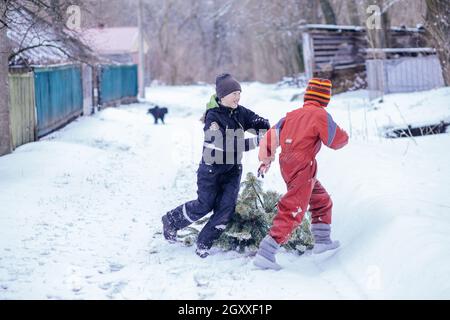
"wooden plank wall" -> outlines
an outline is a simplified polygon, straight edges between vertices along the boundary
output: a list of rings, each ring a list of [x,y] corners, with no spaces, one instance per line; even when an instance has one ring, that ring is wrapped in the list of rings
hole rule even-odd
[[[364,67],[365,61],[368,57],[366,51],[369,47],[366,31],[362,28],[351,28],[345,27],[341,29],[334,27],[327,28],[323,27],[306,27],[302,35],[303,51],[305,66],[305,72],[308,77],[312,77],[314,74],[358,67]],[[394,28],[390,31],[390,35],[393,48],[409,48],[426,47],[426,42],[422,31],[415,31],[398,28]]]
[[[35,111],[35,100],[34,79],[32,71],[25,73],[19,73],[9,74],[9,80],[10,102],[11,112],[10,112],[12,135],[12,140],[13,150],[19,146],[29,142],[35,141],[36,120]]]
[[[365,61],[365,56],[363,49],[367,47],[367,43],[364,32],[346,31],[341,32],[324,30],[315,30],[310,33],[312,40],[314,56],[314,72],[322,72],[350,68],[364,65]]]

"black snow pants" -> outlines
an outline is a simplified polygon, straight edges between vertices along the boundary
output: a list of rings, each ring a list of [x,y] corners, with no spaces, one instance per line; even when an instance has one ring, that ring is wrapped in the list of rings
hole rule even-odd
[[[210,164],[201,163],[197,172],[197,184],[198,188],[197,192],[198,198],[181,205],[167,213],[168,221],[178,230],[183,228],[200,219],[212,211],[214,212],[199,234],[197,242],[197,247],[204,249],[209,249],[217,238],[219,238],[228,223],[234,214],[239,191],[242,172],[242,164]]]

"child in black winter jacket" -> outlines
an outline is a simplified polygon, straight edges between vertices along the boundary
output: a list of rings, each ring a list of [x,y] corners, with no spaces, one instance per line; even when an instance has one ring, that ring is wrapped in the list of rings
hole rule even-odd
[[[242,171],[241,161],[243,152],[251,150],[257,147],[259,143],[259,137],[270,128],[269,121],[259,116],[250,110],[238,104],[240,98],[241,86],[230,74],[222,74],[216,78],[216,95],[211,98],[205,117],[203,155],[197,173],[198,198],[175,208],[162,217],[164,237],[171,242],[176,241],[176,235],[177,231],[200,219],[213,210],[213,214],[198,236],[196,253],[202,258],[206,257],[213,243],[221,234],[234,213],[240,186]],[[245,138],[243,133],[248,130],[257,136],[250,138]]]

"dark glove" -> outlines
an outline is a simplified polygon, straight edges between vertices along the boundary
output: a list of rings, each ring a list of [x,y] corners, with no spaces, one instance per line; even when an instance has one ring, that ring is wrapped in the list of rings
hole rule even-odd
[[[268,119],[265,119],[261,117],[257,117],[257,118],[253,120],[252,125],[252,127],[258,130],[262,129],[266,129],[266,130],[270,129],[270,124]]]

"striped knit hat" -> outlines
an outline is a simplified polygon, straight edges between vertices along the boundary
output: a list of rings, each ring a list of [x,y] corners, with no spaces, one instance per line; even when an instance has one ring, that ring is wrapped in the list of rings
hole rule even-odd
[[[319,102],[323,108],[327,106],[331,98],[331,92],[332,84],[330,80],[317,78],[313,78],[309,80],[304,97],[304,101],[313,100]]]

